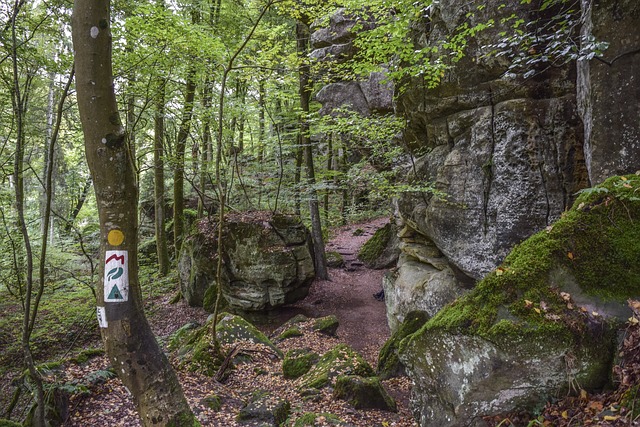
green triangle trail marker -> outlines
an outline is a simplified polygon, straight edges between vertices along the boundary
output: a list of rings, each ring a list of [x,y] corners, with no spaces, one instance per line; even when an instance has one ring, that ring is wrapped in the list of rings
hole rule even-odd
[[[110,300],[124,300],[124,298],[121,293],[117,285],[114,285],[111,290],[109,294],[107,299]]]

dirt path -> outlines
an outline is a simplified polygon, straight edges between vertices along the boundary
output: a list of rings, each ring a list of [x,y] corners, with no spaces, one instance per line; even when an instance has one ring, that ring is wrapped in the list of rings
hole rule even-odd
[[[381,218],[363,223],[344,226],[335,231],[326,247],[328,251],[338,251],[345,260],[345,267],[329,269],[330,281],[318,280],[312,285],[309,296],[291,307],[300,309],[313,317],[318,317],[335,314],[341,323],[337,333],[340,339],[367,356],[370,362],[375,363],[378,351],[389,336],[390,332],[388,327],[384,302],[378,301],[372,296],[381,289],[384,270],[372,270],[365,267],[357,258],[357,254],[361,247],[376,231],[388,222],[388,218]],[[362,229],[362,233],[355,232]]]
[[[370,222],[343,227],[335,232],[326,249],[341,252],[346,262],[344,267],[330,269],[330,281],[316,281],[305,299],[271,317],[272,325],[262,329],[272,329],[300,312],[314,318],[335,313],[340,323],[337,339],[317,333],[280,342],[278,347],[285,352],[290,349],[308,347],[321,354],[343,341],[358,350],[372,365],[376,364],[378,351],[389,335],[384,304],[372,296],[380,290],[383,271],[366,269],[357,259],[358,250],[375,231],[386,223],[388,219],[377,219]],[[304,412],[331,412],[353,426],[380,427],[385,426],[412,427],[416,425],[408,407],[410,381],[406,378],[398,378],[382,381],[385,387],[398,403],[398,413],[375,410],[356,410],[344,401],[334,398],[329,387],[322,389],[317,399],[310,400],[301,396],[293,380],[283,379],[281,361],[259,358],[249,363],[239,364],[225,384],[218,383],[203,375],[183,369],[177,370],[187,399],[203,426],[225,427],[244,426],[235,419],[239,411],[255,390],[269,390],[275,395],[289,400],[293,409],[288,427]],[[72,398],[69,417],[64,427],[107,426],[136,427],[140,425],[131,397],[118,379],[114,378],[93,387],[88,394]],[[153,330],[161,338],[166,337],[187,322],[204,322],[208,314],[201,309],[186,307],[185,303],[169,304],[167,296],[146,304]],[[66,381],[73,382],[98,370],[107,368],[109,364],[105,357],[96,357],[86,364],[67,366],[65,370]],[[208,407],[203,398],[216,394],[223,402],[222,409],[217,412]],[[363,233],[353,234],[359,228]]]

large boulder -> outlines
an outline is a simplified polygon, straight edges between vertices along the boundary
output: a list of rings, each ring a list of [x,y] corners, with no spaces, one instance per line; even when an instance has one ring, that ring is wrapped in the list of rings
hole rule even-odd
[[[617,343],[615,326],[630,315],[625,300],[640,295],[640,196],[640,176],[612,177],[601,186],[583,192],[570,210],[557,222],[518,245],[501,266],[489,274],[475,289],[442,310],[419,330],[402,341],[399,350],[400,359],[414,382],[412,405],[422,426],[469,426],[483,416],[524,409],[532,410],[554,396],[579,389],[596,390],[607,384]]]
[[[226,216],[224,231],[222,294],[229,307],[236,310],[251,311],[266,310],[294,302],[306,296],[315,273],[309,232],[298,217],[260,212]],[[179,262],[180,277],[182,293],[190,305],[198,306],[203,305],[209,310],[218,285],[216,281],[217,247],[217,225],[204,220],[199,223],[198,232],[185,240]]]

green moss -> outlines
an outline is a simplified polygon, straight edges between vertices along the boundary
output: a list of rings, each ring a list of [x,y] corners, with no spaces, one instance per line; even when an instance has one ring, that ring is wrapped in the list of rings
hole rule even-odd
[[[184,412],[177,414],[169,420],[166,424],[167,427],[200,427],[201,425],[191,411],[187,411],[189,412]]]
[[[282,341],[291,338],[296,337],[303,336],[303,332],[297,327],[291,327],[283,332],[277,337],[277,341]]]
[[[640,292],[640,197],[640,175],[609,178],[599,187],[582,192],[571,209],[550,227],[534,235],[515,247],[505,260],[502,266],[485,277],[473,291],[446,307],[424,325],[424,329],[456,330],[466,334],[476,334],[489,340],[499,340],[505,337],[535,338],[552,337],[557,340],[581,340],[585,321],[577,310],[569,310],[559,295],[557,284],[550,281],[551,273],[559,268],[570,272],[582,290],[589,295],[610,300],[624,301]],[[401,342],[401,349],[409,341]]]
[[[217,297],[217,292],[218,288],[216,284],[212,283],[206,290],[203,299],[203,307],[206,312],[213,313],[215,310],[215,305]],[[224,309],[226,306],[226,300],[222,297],[221,302],[222,307],[219,308]]]
[[[286,353],[282,366],[284,378],[293,379],[300,377],[308,372],[314,364],[318,361],[319,357],[317,354],[308,349],[292,349]]]
[[[254,343],[262,344],[272,349],[278,356],[283,357],[282,352],[275,346],[271,340],[253,325],[239,316],[227,313],[220,313],[217,328],[217,336],[219,341],[224,344],[230,344],[244,340]]]
[[[334,425],[339,426],[344,424],[342,420],[334,414],[328,413],[324,413],[318,414],[311,412],[305,413],[296,420],[293,427],[313,427],[317,425],[315,420],[319,421],[318,425]]]
[[[380,409],[388,411],[397,412],[397,407],[395,401],[391,398],[383,387],[378,377],[373,377],[365,378],[349,375],[341,375],[336,380],[334,391],[334,397],[345,400],[356,409]]]
[[[316,319],[315,319],[313,323],[312,328],[314,330],[330,336],[335,336],[339,323],[338,317],[334,315],[331,315]]]
[[[371,263],[381,256],[390,240],[393,232],[392,225],[389,223],[377,230],[371,238],[363,245],[358,254],[359,259],[366,263]]]
[[[398,348],[402,340],[406,337],[414,333],[427,322],[428,316],[425,312],[419,311],[412,311],[406,315],[404,320],[398,329],[385,343],[379,352],[377,370],[379,376],[384,379],[390,378],[402,374],[404,370],[398,358]]]
[[[214,411],[214,412],[218,412],[220,411],[222,407],[222,403],[221,399],[218,395],[212,394],[211,394],[202,399],[202,403],[208,408]]]
[[[321,388],[329,384],[334,382],[336,377],[340,375],[356,375],[364,377],[374,376],[375,374],[370,365],[356,352],[352,348],[345,344],[340,344],[324,354],[315,366],[299,380],[300,388]]]
[[[0,427],[20,427],[23,425],[6,419],[0,419]]]
[[[330,267],[337,268],[342,267],[344,264],[344,259],[342,255],[338,252],[336,251],[327,251],[326,254],[327,265]]]
[[[81,364],[85,363],[90,359],[94,357],[100,356],[104,354],[104,349],[100,348],[93,348],[91,349],[86,349],[79,353],[76,357],[71,359],[71,361],[77,364]]]

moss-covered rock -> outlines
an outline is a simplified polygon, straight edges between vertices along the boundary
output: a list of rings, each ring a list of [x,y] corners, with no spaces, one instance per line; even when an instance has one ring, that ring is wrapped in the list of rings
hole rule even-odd
[[[375,372],[363,357],[346,344],[340,344],[323,355],[315,366],[307,373],[300,378],[298,384],[301,389],[308,388],[321,388],[329,384],[333,385],[338,375],[356,375],[364,377],[374,376]]]
[[[304,335],[302,331],[297,327],[294,326],[284,331],[279,335],[278,335],[274,341],[276,342],[280,342],[290,338],[303,336]]]
[[[284,377],[290,379],[298,378],[308,372],[314,364],[319,360],[319,355],[307,348],[301,349],[293,349],[287,352],[283,361],[282,368]]]
[[[388,223],[376,231],[372,237],[363,245],[358,254],[358,258],[369,268],[380,269],[390,267],[396,263],[399,255],[398,240],[395,228],[392,223]]]
[[[319,414],[310,412],[305,413],[296,420],[293,426],[296,427],[305,427],[326,426],[347,427],[351,427],[351,424],[345,422],[335,415],[330,413],[321,413]]]
[[[347,375],[341,375],[336,380],[334,391],[334,397],[345,400],[356,409],[379,409],[393,412],[397,412],[397,407],[396,403],[383,387],[378,377],[374,377],[364,378],[359,376]]]
[[[329,336],[336,336],[336,333],[339,326],[339,321],[336,315],[330,315],[324,317],[315,319],[313,322],[312,329],[319,332]]]
[[[281,357],[283,356],[282,352],[275,346],[271,340],[253,325],[240,316],[227,313],[222,313],[219,317],[217,328],[217,337],[221,344],[232,344],[241,341],[247,341],[253,343],[264,345],[268,347]]]
[[[607,383],[615,344],[615,323],[627,316],[625,300],[640,293],[640,175],[608,178],[600,187],[583,191],[572,207],[560,220],[515,247],[502,265],[482,280],[473,291],[440,311],[418,331],[400,343],[400,357],[416,385],[413,399],[422,420],[445,426],[462,425],[463,421],[482,415],[539,405],[548,397],[564,392],[577,383],[583,389],[597,389]]]
[[[297,216],[273,214],[269,212],[245,212],[241,214],[230,214],[226,217],[222,231],[225,247],[219,284],[216,272],[218,262],[217,255],[218,224],[205,219],[198,222],[196,231],[183,244],[179,260],[180,279],[182,292],[189,304],[201,306],[205,303],[211,308],[218,285],[229,307],[239,311],[262,311],[292,303],[306,296],[315,275],[309,232]],[[216,288],[211,292],[207,291],[210,286]]]
[[[237,416],[237,420],[242,423],[254,423],[258,422],[262,427],[267,425],[276,427],[282,425],[288,417],[290,412],[290,404],[287,400],[279,398],[263,391],[257,391],[247,404],[240,411]]]
[[[222,401],[220,397],[218,395],[214,394],[210,394],[202,399],[201,402],[202,405],[214,411],[214,412],[218,412],[221,410],[222,406]]]
[[[344,266],[345,262],[343,257],[339,252],[335,251],[327,251],[326,254],[327,267],[338,268]]]
[[[212,376],[216,373],[222,362],[222,355],[215,353],[211,336],[212,320],[210,317],[204,325],[192,324],[187,324],[174,333],[169,341],[169,348],[181,366],[187,366],[189,370],[202,372],[206,375]],[[254,326],[239,316],[227,313],[221,313],[218,317],[216,335],[220,344],[234,344],[244,341],[256,344],[262,344],[269,348],[281,358],[283,353],[261,332]]]
[[[426,312],[418,311],[414,311],[407,314],[404,321],[385,343],[379,352],[377,370],[378,376],[383,379],[386,379],[404,374],[404,368],[398,357],[398,349],[401,341],[406,337],[414,333],[426,323],[429,318]]]

